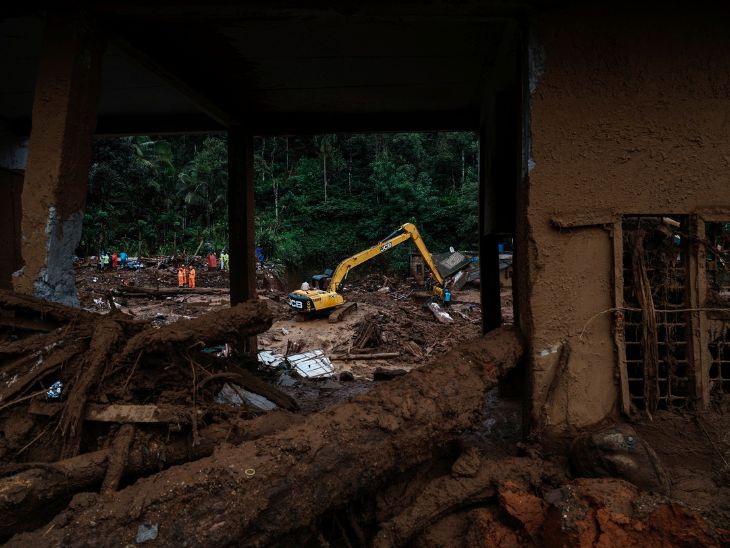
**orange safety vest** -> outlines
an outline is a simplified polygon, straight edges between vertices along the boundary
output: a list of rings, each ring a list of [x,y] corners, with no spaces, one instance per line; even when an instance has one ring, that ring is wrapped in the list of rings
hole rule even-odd
[[[196,272],[194,268],[190,268],[189,275],[189,287],[194,288],[195,288],[195,280]]]
[[[178,271],[178,281],[179,287],[181,287],[185,286],[186,282],[186,272],[184,268],[185,267],[180,267]]]

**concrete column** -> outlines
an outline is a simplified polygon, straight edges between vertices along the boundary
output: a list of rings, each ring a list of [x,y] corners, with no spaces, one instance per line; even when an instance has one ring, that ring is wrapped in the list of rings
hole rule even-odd
[[[253,136],[239,127],[231,127],[228,132],[228,207],[230,292],[231,306],[251,299],[256,299],[255,233],[254,178]],[[251,336],[248,351],[256,351],[256,338]]]
[[[41,58],[38,70],[32,115],[32,127],[28,149],[28,159],[22,194],[22,258],[25,266],[14,275],[14,290],[70,305],[78,305],[73,268],[73,256],[81,237],[82,224],[100,84],[102,43],[89,19],[76,16],[48,16],[44,34]]]
[[[492,171],[494,160],[492,151],[495,141],[494,123],[490,119],[481,126],[479,146],[480,146],[479,199],[480,222],[479,227],[480,232],[479,245],[481,278],[480,291],[482,314],[482,327],[484,334],[502,325],[501,306],[501,296],[499,274],[499,259],[498,238],[495,234],[496,228],[496,213],[498,209],[498,195]]]

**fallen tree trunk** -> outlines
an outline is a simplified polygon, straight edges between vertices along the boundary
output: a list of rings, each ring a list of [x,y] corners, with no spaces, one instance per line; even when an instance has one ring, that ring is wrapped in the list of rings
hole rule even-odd
[[[96,316],[95,314],[78,308],[74,308],[6,290],[0,290],[0,309],[11,310],[20,315],[32,317],[36,317],[43,320],[63,324],[74,321],[93,320]]]
[[[140,354],[170,350],[174,347],[179,349],[184,348],[202,347],[212,343],[229,343],[243,345],[247,338],[267,330],[272,324],[272,315],[264,301],[248,301],[230,308],[189,320],[172,323],[157,329],[148,329],[130,338],[114,361],[115,367],[135,359]]]
[[[504,327],[447,354],[437,362],[377,388],[370,393],[309,417],[300,425],[235,448],[222,449],[213,456],[166,471],[114,494],[110,499],[68,509],[40,531],[15,537],[10,545],[57,544],[91,545],[133,542],[139,525],[146,521],[159,525],[158,544],[169,545],[195,544],[213,546],[237,544],[264,545],[301,528],[310,526],[321,514],[361,493],[372,493],[397,470],[419,464],[460,431],[478,423],[484,404],[484,393],[496,385],[498,377],[515,365],[524,350],[518,331]]]
[[[335,355],[331,357],[332,359],[345,360],[368,360],[385,359],[396,358],[400,356],[400,352],[383,352],[385,353],[362,354],[353,354]]]
[[[0,543],[14,533],[40,526],[56,513],[76,493],[96,489],[108,475],[114,447],[110,447],[54,463],[33,463],[16,465],[25,469],[12,476],[0,478]],[[301,422],[301,417],[282,411],[276,411],[249,421],[239,421],[233,424],[218,424],[199,431],[199,444],[193,446],[188,439],[180,439],[166,445],[155,441],[132,443],[123,465],[123,470],[114,472],[120,477],[135,478],[154,473],[168,466],[187,462],[211,455],[216,447],[225,442],[234,443],[266,436]]]
[[[454,463],[451,474],[437,478],[429,483],[416,495],[413,503],[384,523],[372,543],[373,548],[392,548],[406,545],[428,526],[442,517],[460,509],[494,499],[497,493],[497,484],[505,478],[535,487],[541,485],[544,477],[559,475],[556,469],[539,459],[511,457],[497,460],[482,458],[468,451]]]
[[[71,388],[60,423],[60,429],[65,441],[61,457],[68,458],[78,455],[81,438],[82,426],[88,396],[97,384],[110,357],[116,349],[124,335],[122,328],[113,318],[103,318],[97,322],[88,351],[86,352],[82,366],[78,368],[77,377]]]
[[[120,285],[114,289],[118,293],[130,297],[140,297],[165,298],[170,296],[190,294],[207,295],[228,295],[231,291],[226,288],[216,288],[198,287],[194,288],[180,287],[150,288],[152,287],[133,287]]]

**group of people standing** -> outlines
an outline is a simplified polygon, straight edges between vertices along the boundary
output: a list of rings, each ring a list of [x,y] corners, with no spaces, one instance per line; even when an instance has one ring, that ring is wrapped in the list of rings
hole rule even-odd
[[[216,256],[215,252],[211,251],[207,257],[207,262],[208,270],[227,270],[229,258],[228,253],[224,250],[222,250],[219,258]]]
[[[183,287],[196,288],[196,272],[194,267],[192,263],[188,269],[184,265],[180,265],[178,271],[178,287]]]
[[[180,265],[178,269],[178,287],[185,287],[194,288],[196,281],[196,272],[194,267],[192,264],[187,267],[184,265]],[[226,251],[222,250],[219,258],[213,250],[209,252],[206,259],[208,271],[217,270],[227,270],[229,257]]]
[[[118,254],[116,253],[111,253],[104,251],[99,254],[99,270],[109,270],[118,268],[119,266],[126,267],[128,262],[128,255],[124,250]]]

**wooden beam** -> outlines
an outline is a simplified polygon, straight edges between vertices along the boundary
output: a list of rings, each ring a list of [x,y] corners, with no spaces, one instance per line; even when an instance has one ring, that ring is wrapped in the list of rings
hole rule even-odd
[[[480,270],[481,281],[480,286],[483,332],[486,333],[502,326],[501,301],[501,291],[499,271],[499,247],[500,237],[493,234],[480,237]]]
[[[305,113],[295,112],[250,113],[246,115],[247,125],[254,135],[307,135],[348,132],[354,133],[419,131],[427,132],[436,131],[477,131],[479,127],[479,114],[476,110],[461,109],[450,111],[379,112],[344,113],[326,112]]]
[[[212,133],[224,133],[226,128],[205,113],[182,113],[178,114],[156,115],[98,115],[94,137],[106,137],[140,135],[162,135]],[[9,120],[8,125],[12,133],[20,137],[26,137],[30,135],[31,127],[31,118]]]
[[[627,416],[630,412],[630,397],[626,356],[624,325],[624,313],[621,309],[624,305],[623,254],[623,231],[622,222],[619,220],[613,224],[611,233],[613,254],[613,293],[614,307],[618,310],[614,311],[613,331],[620,385],[621,409],[622,413]]]
[[[225,133],[225,127],[208,115],[201,113],[182,113],[170,115],[147,115],[103,116],[98,117],[95,135],[99,137],[142,135],[189,134],[200,133]]]
[[[232,115],[214,99],[204,92],[199,90],[190,83],[189,79],[165,67],[149,54],[137,47],[117,33],[110,32],[110,41],[119,48],[146,68],[171,85],[188,98],[206,114],[222,126],[227,127],[237,122]]]
[[[697,208],[693,213],[701,217],[702,222],[730,222],[730,205],[723,206],[721,205],[716,206],[712,206]]]
[[[586,228],[604,225],[610,225],[615,228],[615,224],[620,217],[615,212],[606,210],[600,211],[591,211],[569,212],[553,216],[550,220],[551,224],[556,228],[561,229],[582,228]]]
[[[707,298],[706,259],[706,248],[704,243],[706,238],[705,224],[706,220],[700,215],[692,215],[691,220],[690,232],[697,238],[690,238],[688,253],[689,289],[690,307],[696,311],[689,313],[690,329],[690,349],[692,361],[695,365],[694,377],[697,406],[700,410],[708,410],[710,403],[710,367],[712,359],[709,349],[709,328],[706,312],[697,310],[703,306]]]

